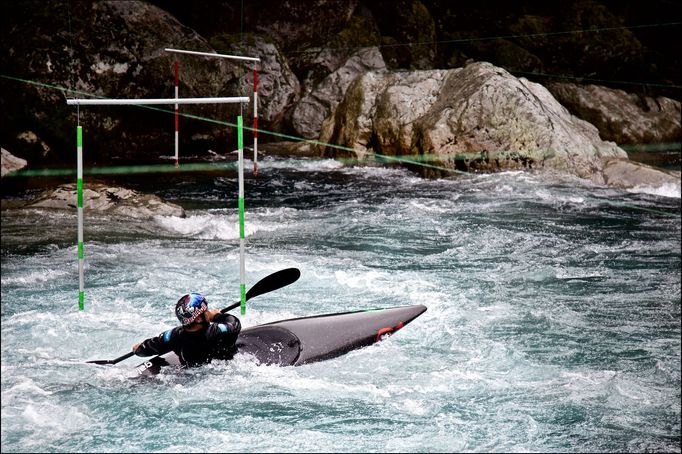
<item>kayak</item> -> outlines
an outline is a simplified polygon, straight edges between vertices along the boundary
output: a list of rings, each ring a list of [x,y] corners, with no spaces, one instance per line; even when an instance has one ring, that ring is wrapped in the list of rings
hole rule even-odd
[[[373,344],[402,328],[428,309],[423,305],[410,305],[383,309],[360,310],[351,312],[327,314],[283,320],[255,326],[241,330],[236,343],[237,353],[254,357],[259,364],[287,366],[297,366],[334,358],[353,350]],[[149,377],[158,374],[163,367],[171,365],[182,366],[179,358],[173,351],[162,355],[158,355],[139,365],[135,369],[138,377]]]

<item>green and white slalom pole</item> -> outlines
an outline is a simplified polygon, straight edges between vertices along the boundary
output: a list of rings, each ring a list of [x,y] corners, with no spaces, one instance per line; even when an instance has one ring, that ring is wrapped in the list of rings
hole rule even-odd
[[[83,231],[83,163],[82,132],[82,128],[79,124],[77,127],[77,204],[78,226],[78,241],[79,285],[79,310],[84,310],[84,254]]]
[[[239,168],[238,172],[239,192],[238,200],[239,212],[240,249],[240,311],[241,315],[245,315],[246,309],[245,261],[245,238],[244,215],[244,161],[243,138],[243,120],[241,115],[237,117],[238,133],[238,152]]]
[[[176,102],[175,107],[175,163],[175,168],[179,167],[179,106]],[[175,63],[175,98],[178,99],[179,97],[179,63],[177,60]]]

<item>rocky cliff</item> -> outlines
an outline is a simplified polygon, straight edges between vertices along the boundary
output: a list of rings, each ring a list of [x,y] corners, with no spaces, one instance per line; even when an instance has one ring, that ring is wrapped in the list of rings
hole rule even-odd
[[[627,154],[613,143],[601,140],[596,127],[570,114],[542,85],[514,77],[506,71],[487,63],[472,63],[464,68],[436,71],[368,73],[357,79],[334,115],[325,125],[320,141],[347,145],[360,158],[370,150],[383,155],[400,155],[402,159],[413,158],[415,170],[427,175],[439,175],[451,169],[471,171],[492,171],[522,168],[550,167],[603,183],[601,175],[602,159],[606,157],[627,158]],[[320,153],[337,152],[321,144]]]
[[[180,97],[251,95],[253,76],[251,65],[204,57],[172,55],[162,50],[167,47],[259,56],[259,112],[262,144],[284,133],[307,139],[338,140],[340,145],[355,147],[357,156],[371,148],[387,155],[420,155],[447,169],[490,170],[511,166],[553,166],[587,177],[600,166],[584,155],[588,149],[596,157],[623,155],[621,149],[605,143],[680,142],[679,73],[679,45],[671,18],[679,17],[679,5],[655,1],[647,4],[591,1],[554,4],[533,1],[511,2],[487,1],[455,5],[437,0],[406,0],[394,1],[336,0],[285,2],[258,0],[238,3],[216,0],[197,3],[178,1],[70,1],[44,2],[25,0],[3,12],[3,29],[7,32],[0,55],[3,70],[1,79],[2,146],[34,167],[74,163],[76,109],[65,105],[66,97],[174,97],[174,61],[180,61]],[[158,162],[159,156],[173,154],[173,117],[170,105],[166,110],[135,107],[81,107],[79,120],[84,129],[86,165],[114,162]],[[236,147],[234,128],[230,125],[241,112],[248,128],[252,109],[224,105],[181,108],[181,155],[204,155],[211,149],[226,152]],[[581,131],[577,136],[561,138],[560,130]],[[465,157],[464,151],[485,155],[472,160]],[[556,100],[573,115],[565,118]],[[488,61],[491,65],[466,65],[473,61]]]

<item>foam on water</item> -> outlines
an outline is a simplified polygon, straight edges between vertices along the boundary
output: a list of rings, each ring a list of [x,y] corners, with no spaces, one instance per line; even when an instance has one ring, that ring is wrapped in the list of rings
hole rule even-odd
[[[280,169],[288,170],[293,169],[300,172],[314,172],[341,169],[345,166],[338,161],[333,159],[277,159],[267,158],[259,162],[259,171],[268,171]]]
[[[665,197],[681,199],[682,195],[682,187],[678,184],[671,183],[667,183],[660,186],[638,186],[627,190],[630,192],[655,195]]]
[[[68,274],[68,272],[63,270],[43,269],[44,270],[33,271],[26,274],[6,279],[2,279],[2,285],[5,286],[19,285],[24,286],[39,283],[43,283],[54,280]]]
[[[238,214],[232,211],[220,210],[212,210],[204,213],[191,215],[185,218],[166,216],[159,216],[155,218],[156,222],[170,231],[181,235],[203,239],[232,240],[239,239],[239,223]],[[295,216],[295,210],[280,209],[276,210],[268,209],[251,211],[245,221],[245,236],[251,236],[260,232],[272,232],[286,227],[283,223],[292,218],[292,211]]]

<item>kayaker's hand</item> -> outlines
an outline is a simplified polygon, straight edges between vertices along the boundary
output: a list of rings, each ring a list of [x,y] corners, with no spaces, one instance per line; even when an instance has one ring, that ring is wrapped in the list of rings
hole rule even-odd
[[[141,344],[140,343],[136,343],[138,344],[133,345],[132,349],[133,353],[136,353]]]
[[[204,314],[205,317],[208,322],[211,323],[216,315],[220,314],[220,311],[218,310],[206,310]]]

